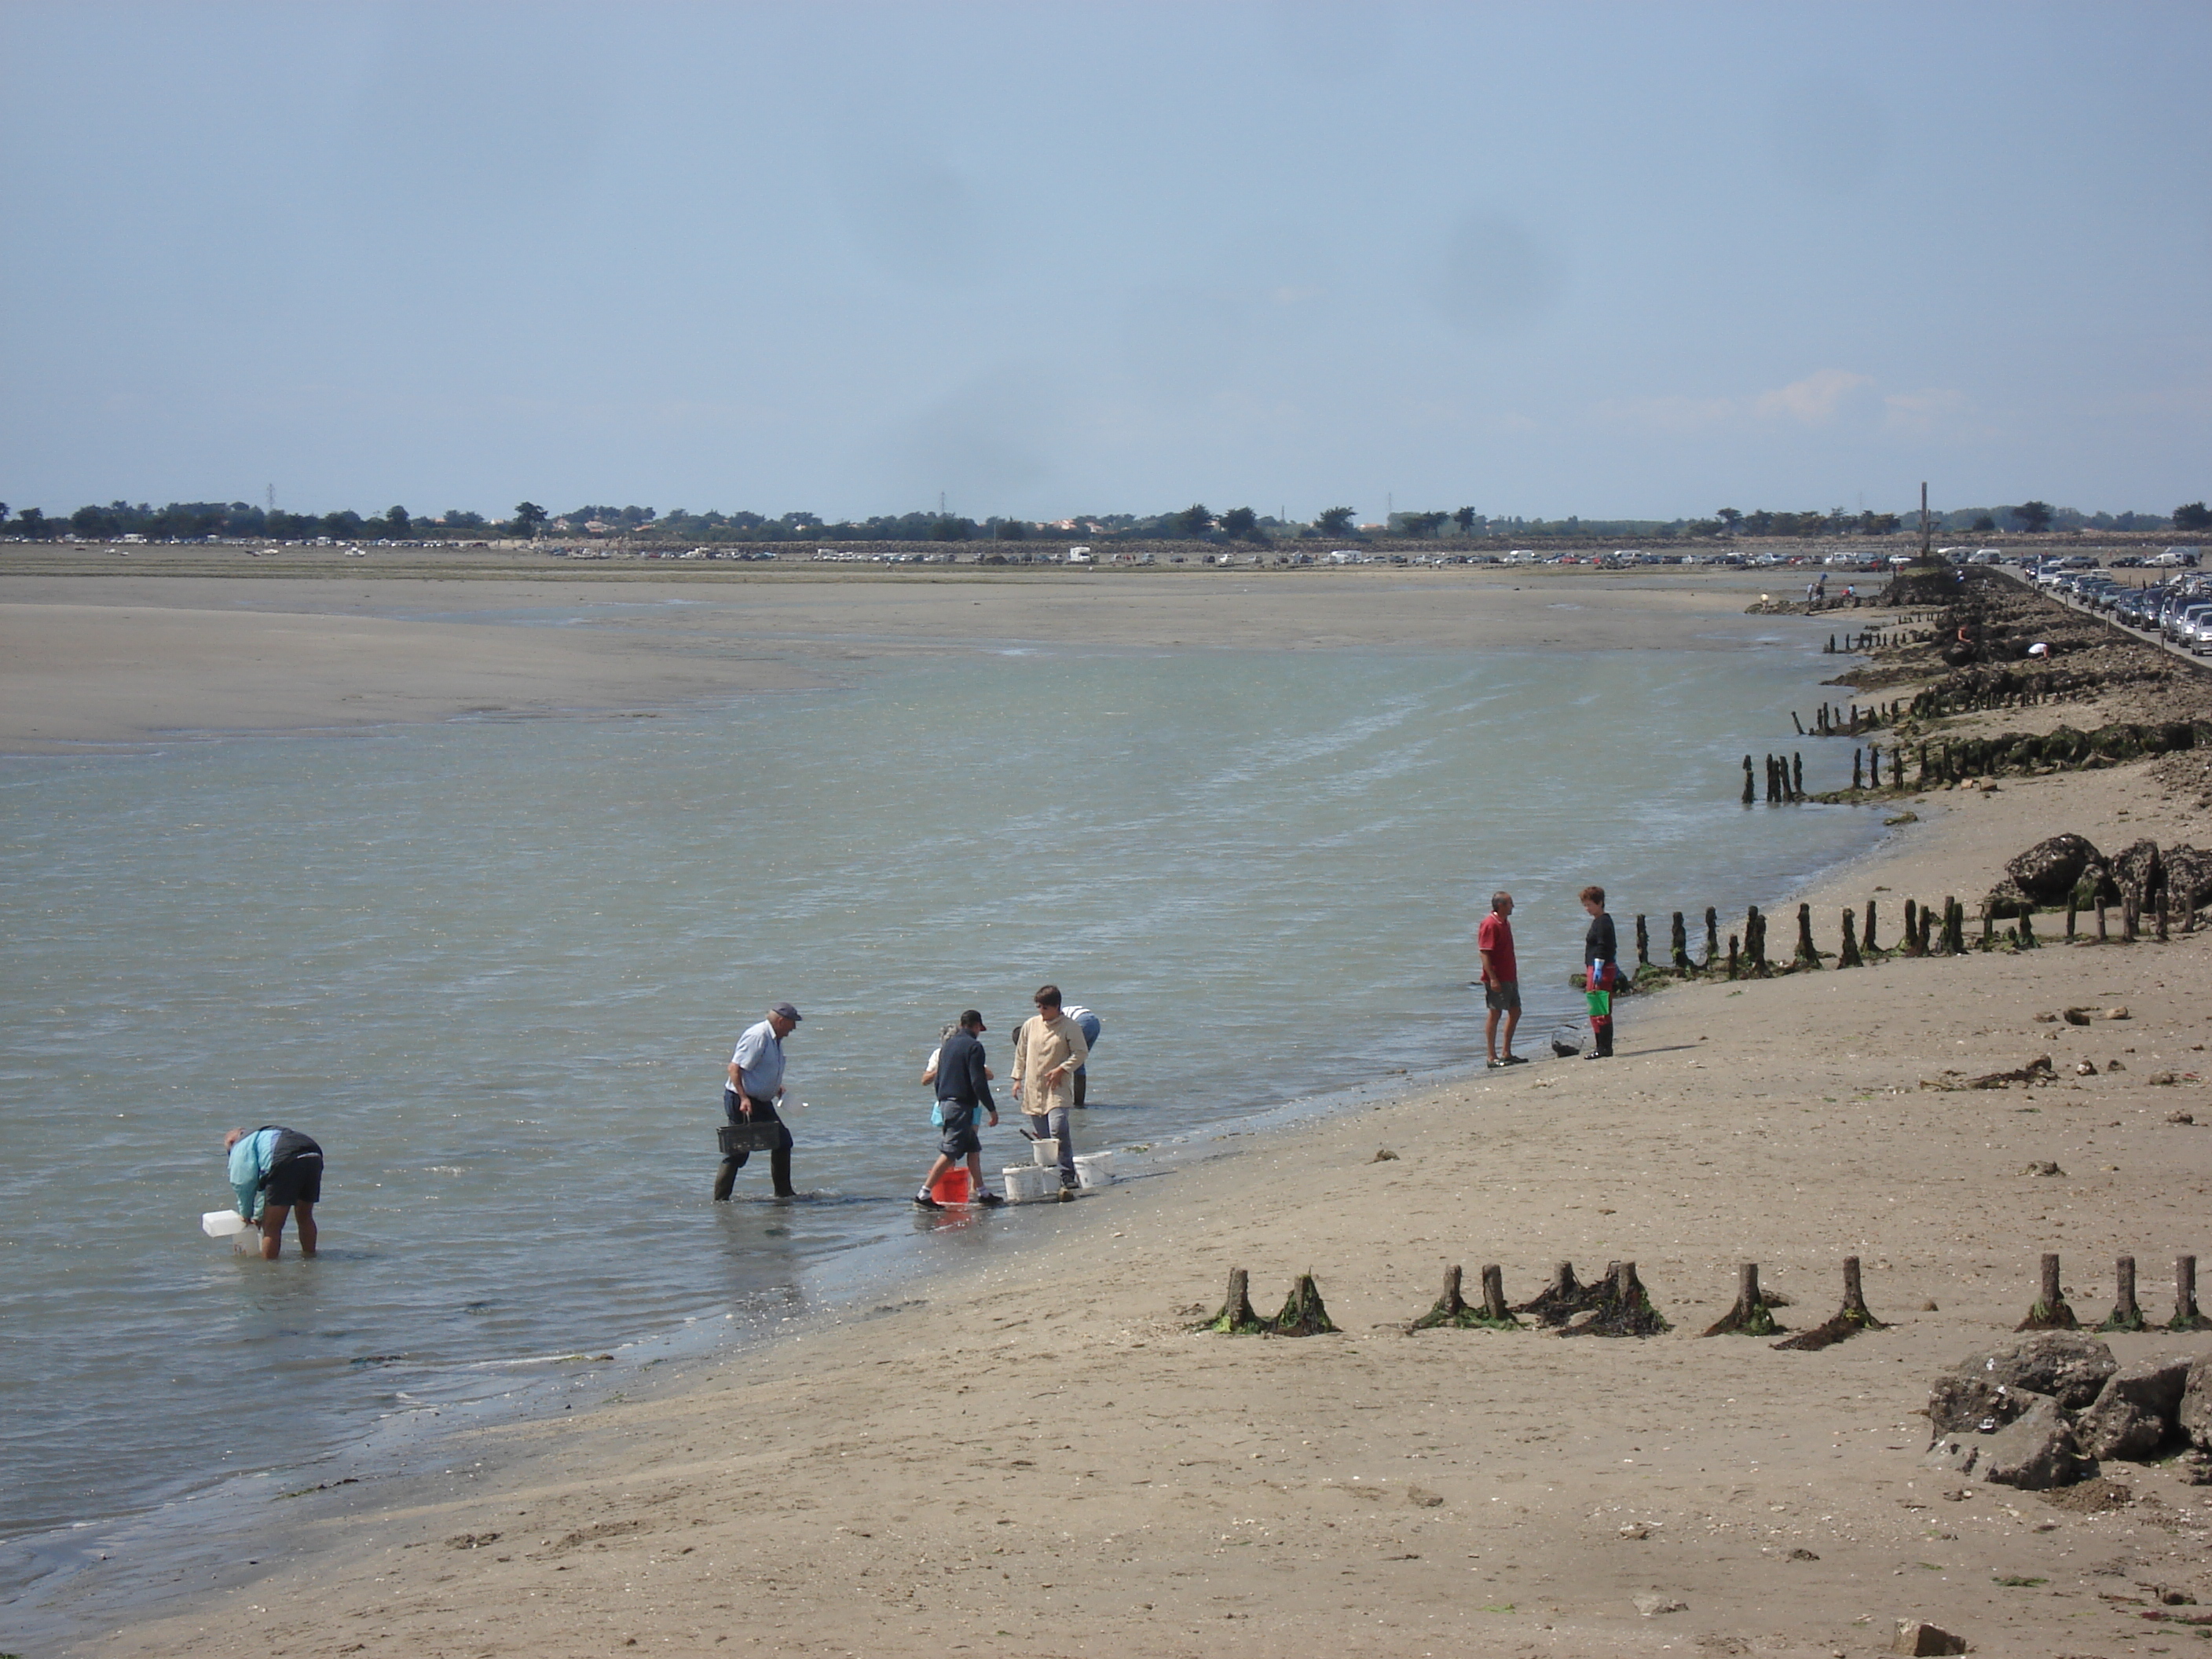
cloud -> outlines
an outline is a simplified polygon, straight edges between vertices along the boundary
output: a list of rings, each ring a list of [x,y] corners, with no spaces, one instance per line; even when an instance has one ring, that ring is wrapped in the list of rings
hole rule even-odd
[[[1874,384],[1870,376],[1839,369],[1823,369],[1781,388],[1759,394],[1753,406],[1754,413],[1763,418],[1786,416],[1808,425],[1825,423],[1834,416],[1843,398],[1855,389]]]
[[[1932,388],[1911,392],[1893,394],[1884,397],[1885,411],[1882,422],[1885,431],[1893,434],[1923,438],[1954,423],[1972,410],[1971,400],[1960,390],[1943,388]]]

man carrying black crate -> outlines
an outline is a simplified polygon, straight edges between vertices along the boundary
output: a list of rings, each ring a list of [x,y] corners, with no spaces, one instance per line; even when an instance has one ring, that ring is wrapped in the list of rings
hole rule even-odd
[[[780,1198],[796,1195],[791,1179],[792,1135],[776,1111],[781,1097],[785,1062],[781,1042],[802,1019],[799,1012],[790,1002],[779,1002],[769,1010],[766,1018],[744,1032],[729,1062],[723,1099],[725,1112],[732,1130],[751,1127],[757,1133],[765,1126],[773,1126],[773,1138],[768,1140],[775,1194]],[[713,1197],[719,1201],[730,1199],[737,1171],[748,1163],[751,1149],[742,1146],[726,1151],[714,1182]]]

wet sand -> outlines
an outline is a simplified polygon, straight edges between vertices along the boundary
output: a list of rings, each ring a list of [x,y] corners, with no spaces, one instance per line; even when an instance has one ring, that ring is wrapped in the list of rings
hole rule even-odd
[[[2109,1466],[2136,1501],[2097,1515],[1921,1468],[1931,1375],[2009,1332],[2033,1298],[2039,1253],[2063,1252],[2069,1299],[2092,1322],[2111,1304],[2115,1255],[2139,1259],[2145,1310],[2163,1319],[2173,1256],[2212,1252],[2212,1097],[2203,994],[2212,945],[2212,930],[2153,943],[1905,961],[1747,983],[1708,981],[1627,1001],[1613,1062],[1545,1060],[1235,1142],[1233,1157],[1013,1218],[1036,1242],[1018,1265],[912,1287],[897,1304],[835,1316],[642,1398],[448,1443],[433,1465],[283,1505],[288,1534],[308,1551],[275,1571],[240,1569],[185,1607],[106,1627],[82,1651],[148,1656],[242,1643],[281,1654],[774,1653],[1194,1655],[1886,1651],[1897,1619],[1931,1619],[1990,1653],[2111,1653],[2170,1629],[2141,1620],[2153,1584],[2212,1601],[2212,1489],[2185,1486],[2176,1467]],[[2063,828],[2100,841],[2203,839],[2195,803],[2162,798],[2149,763],[1905,799],[1920,820],[1812,894],[1821,945],[1834,948],[1837,907],[1880,897],[1891,943],[1906,897],[1978,896],[2009,854]],[[1673,1331],[1645,1340],[1401,1328],[1434,1299],[1445,1267],[1499,1262],[1512,1299],[1533,1296],[1560,1259],[1591,1276],[1632,1259]],[[1893,1327],[1813,1354],[1697,1334],[1729,1307],[1739,1261],[1756,1261],[1799,1329],[1833,1310],[1843,1256],[1863,1258],[1868,1302]],[[1316,1273],[1340,1333],[1295,1340],[1194,1334],[1238,1265],[1269,1312],[1303,1270]],[[2010,1067],[2049,1052],[2060,1081],[2033,1093],[1926,1091],[1923,1079]],[[2212,1336],[2115,1336],[2121,1358],[2212,1349]],[[2126,1006],[2130,1018],[2076,1028],[2034,1017],[2075,1004]],[[1572,941],[1521,940],[1529,959],[1571,953]],[[1778,893],[1773,950],[1786,957],[1792,928]]]
[[[1729,648],[1772,628],[1741,612],[1760,579],[1735,570],[1625,576],[1583,572],[1322,570],[1261,574],[786,572],[649,577],[625,570],[554,578],[331,574],[318,576],[65,575],[9,573],[0,561],[0,753],[55,753],[220,732],[343,729],[398,720],[618,714],[823,683],[872,661],[1005,647],[1100,648]]]

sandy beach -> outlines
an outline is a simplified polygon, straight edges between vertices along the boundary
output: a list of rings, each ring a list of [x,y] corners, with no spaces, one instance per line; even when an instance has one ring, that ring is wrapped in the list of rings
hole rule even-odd
[[[1898,1620],[1931,1620],[1992,1654],[2189,1650],[2197,1627],[2145,1621],[2166,1588],[2212,1605],[2212,1488],[2189,1486],[2181,1464],[2107,1464],[2109,1507],[1980,1484],[1923,1467],[1929,1379],[2013,1330],[2035,1297],[2038,1256],[2061,1252],[2069,1301],[2090,1322],[2112,1304],[2116,1255],[2138,1259],[2145,1311],[2163,1321],[2177,1255],[2212,1255],[2212,1066],[2202,998],[2212,929],[2132,945],[2063,945],[2042,917],[2043,951],[1906,960],[1735,983],[1711,977],[1626,1000],[1611,1064],[1552,1058],[1453,1079],[1293,1127],[1226,1141],[1218,1158],[1019,1218],[1035,1242],[1013,1272],[995,1267],[917,1285],[588,1413],[469,1435],[384,1480],[286,1502],[283,1565],[237,1565],[186,1600],[106,1624],[80,1651],[149,1656],[240,1644],[281,1655],[740,1653],[1155,1655],[1887,1652]],[[1081,593],[1027,582],[749,585],[651,621],[565,631],[427,619],[486,602],[348,585],[106,584],[33,577],[0,587],[8,748],[139,739],[159,729],[243,725],[272,702],[329,724],[335,686],[384,688],[362,720],[458,713],[496,681],[508,708],[604,708],[795,683],[834,664],[979,635],[1109,644],[1725,646],[1753,636],[1756,580],[1620,585],[1389,575],[1360,586],[1271,579],[1247,595],[1170,577]],[[1874,857],[1775,902],[1774,955],[1789,955],[1787,903],[1811,902],[1821,948],[1834,950],[1839,908],[1879,897],[1890,945],[1905,899],[1978,901],[2013,853],[2063,830],[2104,846],[2205,838],[2200,799],[2150,762],[1899,796],[1913,815]],[[1500,1265],[1512,1301],[1534,1297],[1561,1260],[1590,1278],[1632,1260],[1671,1330],[1642,1340],[1459,1328],[1407,1333],[1450,1266]],[[1833,1310],[1844,1257],[1858,1256],[1881,1329],[1814,1353],[1698,1333],[1729,1307],[1739,1262],[1756,1261],[1793,1330]],[[1265,1313],[1311,1270],[1339,1331],[1296,1340],[1197,1332],[1239,1266]],[[1923,1081],[2013,1067],[2048,1053],[2057,1080],[2033,1090],[1932,1091]],[[2120,1358],[2212,1351],[2212,1335],[2112,1336]],[[210,673],[244,639],[267,652],[260,681]],[[132,661],[145,675],[103,704],[80,678]],[[578,604],[568,584],[539,599],[510,583],[501,605]],[[1571,960],[1575,941],[1522,939],[1523,959]],[[2037,1018],[2083,1005],[2128,1013],[2078,1026]]]

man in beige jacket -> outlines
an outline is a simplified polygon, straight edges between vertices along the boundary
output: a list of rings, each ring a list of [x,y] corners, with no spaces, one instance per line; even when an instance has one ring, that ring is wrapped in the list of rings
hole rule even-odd
[[[1087,1045],[1079,1025],[1063,1013],[1061,994],[1055,985],[1041,986],[1033,999],[1038,1012],[1021,1026],[1016,1036],[1011,1079],[1014,1095],[1036,1137],[1057,1139],[1062,1202],[1073,1199],[1078,1184],[1069,1118],[1074,1071],[1088,1060]]]

